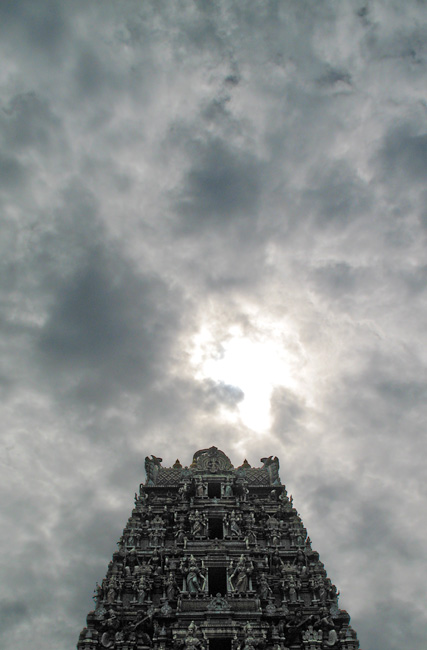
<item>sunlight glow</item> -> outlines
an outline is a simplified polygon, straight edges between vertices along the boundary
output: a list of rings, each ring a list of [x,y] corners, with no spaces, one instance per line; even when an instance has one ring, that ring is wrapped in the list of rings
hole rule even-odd
[[[254,340],[242,334],[238,328],[233,328],[228,333],[227,337],[219,343],[214,341],[209,331],[203,329],[196,338],[191,362],[197,367],[196,378],[201,379],[210,379],[219,383],[238,388],[244,393],[244,397],[234,408],[223,406],[222,415],[227,419],[233,421],[240,418],[245,425],[261,433],[267,431],[271,424],[270,401],[274,386],[296,387],[292,376],[293,354],[283,346],[283,341],[277,336],[272,335],[271,331],[264,335],[258,335]]]

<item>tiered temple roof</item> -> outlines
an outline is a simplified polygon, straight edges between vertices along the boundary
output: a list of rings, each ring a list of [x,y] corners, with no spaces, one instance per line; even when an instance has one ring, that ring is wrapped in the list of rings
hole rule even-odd
[[[215,447],[196,451],[190,467],[183,467],[178,460],[170,468],[162,467],[162,459],[154,456],[145,458],[146,481],[135,495],[135,505],[103,581],[95,590],[95,609],[87,615],[87,626],[81,631],[77,650],[98,650],[104,648],[127,650],[322,650],[357,650],[359,644],[346,611],[339,609],[337,588],[330,581],[317,552],[313,550],[306,530],[279,476],[279,460],[272,456],[261,459],[262,467],[252,468],[246,460],[236,469],[225,454]]]

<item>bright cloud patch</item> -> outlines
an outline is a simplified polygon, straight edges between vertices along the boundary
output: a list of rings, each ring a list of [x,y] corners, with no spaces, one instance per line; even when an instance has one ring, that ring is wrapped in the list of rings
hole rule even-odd
[[[234,421],[238,416],[246,426],[261,433],[266,431],[271,424],[270,401],[274,386],[296,387],[296,381],[292,373],[293,355],[271,336],[263,335],[253,339],[247,337],[237,328],[231,328],[227,338],[219,342],[214,340],[210,332],[204,329],[196,336],[192,361],[197,370],[196,376],[200,379],[210,379],[237,387],[243,392],[244,398],[237,404],[237,411],[223,409],[223,416]]]

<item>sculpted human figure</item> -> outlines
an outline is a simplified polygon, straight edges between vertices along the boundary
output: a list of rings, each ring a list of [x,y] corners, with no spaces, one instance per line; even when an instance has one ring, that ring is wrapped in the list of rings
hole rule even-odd
[[[288,596],[289,602],[293,603],[297,603],[298,597],[297,588],[300,586],[299,581],[297,581],[293,575],[294,574],[290,574],[288,577],[287,586]]]
[[[184,542],[185,534],[184,527],[182,523],[180,523],[176,532],[175,533],[175,543],[177,544],[181,544]]]
[[[230,515],[229,521],[229,525],[230,533],[235,536],[240,537],[241,533],[241,530],[239,525],[237,516],[235,512],[235,510],[233,510]]]
[[[202,497],[206,496],[207,488],[207,487],[203,481],[202,479],[196,486],[196,491],[195,489],[196,495],[196,497]]]
[[[151,557],[149,560],[149,565],[151,568],[152,573],[159,575],[162,573],[162,559],[159,553],[157,548],[155,548],[152,553]]]
[[[191,621],[190,625],[189,625],[186,637],[184,643],[184,650],[203,650],[204,647],[200,639],[196,637],[197,632],[197,628],[194,622],[195,621]]]
[[[102,585],[101,587],[97,581],[96,586],[94,592],[93,600],[95,601],[95,609],[97,609],[100,607],[103,597],[103,590]]]
[[[250,524],[246,530],[246,534],[244,539],[246,547],[248,549],[250,544],[255,544],[257,543],[257,539],[256,534],[254,530]]]
[[[164,579],[165,593],[167,600],[171,601],[175,600],[176,596],[179,591],[179,589],[174,576],[172,570]]]
[[[232,486],[228,483],[226,484],[225,485],[223,491],[223,496],[226,497],[232,497],[233,495],[233,490]]]
[[[249,577],[253,570],[253,564],[251,560],[246,561],[244,555],[241,555],[237,565],[230,577],[230,584],[234,592],[241,594],[246,593],[249,589]]]
[[[111,604],[115,602],[117,596],[118,586],[114,577],[113,575],[109,582],[108,586],[107,597],[107,604]]]
[[[315,574],[310,581],[311,588],[312,586],[314,599],[317,599],[322,605],[326,605],[326,598],[327,594],[323,578],[320,574]]]
[[[190,520],[192,523],[192,528],[191,532],[193,536],[200,536],[204,535],[205,531],[205,520],[203,515],[197,510],[190,516]]]
[[[270,557],[270,573],[275,574],[279,571],[281,563],[281,560],[277,547],[273,552]]]
[[[301,574],[305,574],[307,571],[307,557],[305,551],[300,548],[297,551],[296,557],[294,561],[295,566],[299,569],[298,570]]]
[[[287,640],[288,645],[296,644],[301,641],[301,637],[304,630],[313,619],[312,615],[303,618],[302,612],[297,610],[294,614],[289,616],[286,624]]]
[[[261,574],[258,581],[258,594],[261,599],[266,600],[271,594],[272,596],[272,591],[268,583],[267,576],[263,573],[261,573]]]
[[[255,650],[258,644],[253,632],[251,624],[247,622],[243,629],[244,635],[244,640],[240,647],[241,647],[241,650]]]
[[[151,578],[145,573],[143,573],[138,580],[134,581],[134,588],[137,593],[137,597],[138,603],[142,604],[147,599],[151,592],[152,582]]]
[[[320,619],[316,621],[313,627],[316,629],[322,630],[323,634],[324,641],[327,647],[334,648],[338,642],[338,638],[334,623],[326,608],[322,608],[320,614]]]
[[[185,576],[186,587],[188,592],[191,594],[196,594],[204,590],[205,583],[206,579],[205,576],[199,568],[196,560],[193,555],[191,555],[188,564],[187,568],[183,567],[183,572]]]
[[[230,518],[228,513],[225,513],[223,517],[223,522],[224,536],[226,537],[230,536]]]

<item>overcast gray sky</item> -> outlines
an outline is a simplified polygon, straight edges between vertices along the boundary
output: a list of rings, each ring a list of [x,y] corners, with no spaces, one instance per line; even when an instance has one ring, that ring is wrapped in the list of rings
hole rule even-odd
[[[1,514],[0,644],[3,649],[67,650],[75,645],[89,609],[96,580],[101,580],[131,510],[147,453],[162,456],[166,467],[178,458],[187,465],[196,450],[216,444],[239,466],[245,458],[257,467],[261,456],[279,455],[282,477],[334,584],[341,590],[341,606],[349,611],[363,650],[424,650],[427,635],[426,600],[425,432],[427,377],[427,208],[426,3],[420,0],[272,0],[2,1],[0,5],[0,68],[1,362]]]

